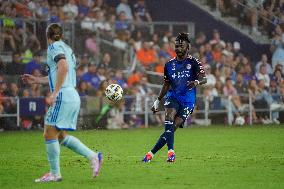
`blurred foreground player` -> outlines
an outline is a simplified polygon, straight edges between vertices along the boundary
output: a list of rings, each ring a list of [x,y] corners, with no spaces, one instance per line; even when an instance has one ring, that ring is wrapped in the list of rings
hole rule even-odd
[[[80,108],[80,98],[75,88],[76,84],[76,60],[72,49],[62,41],[62,29],[60,25],[56,24],[50,24],[47,28],[46,33],[48,44],[47,56],[48,76],[46,77],[37,77],[27,74],[21,76],[23,81],[29,83],[36,83],[45,84],[49,83],[51,94],[47,99],[50,106],[45,117],[44,135],[47,155],[50,167],[50,171],[40,178],[36,179],[35,182],[54,182],[61,181],[62,179],[60,171],[59,157],[60,153],[60,144],[87,158],[90,162],[93,172],[94,177],[98,176],[103,159],[102,153],[96,153],[83,144],[82,142],[75,137],[67,134],[67,131],[72,131],[76,130],[77,119]]]
[[[158,112],[159,103],[166,94],[165,109],[165,130],[160,137],[155,145],[152,150],[147,153],[142,161],[145,162],[150,162],[156,152],[160,150],[166,143],[168,147],[168,155],[167,162],[175,162],[174,141],[174,131],[179,127],[183,127],[183,124],[187,118],[193,111],[195,105],[196,97],[196,87],[199,85],[205,84],[207,81],[204,70],[200,62],[195,58],[188,54],[190,47],[190,41],[188,35],[185,33],[179,33],[175,41],[175,47],[176,57],[167,62],[164,68],[164,82],[161,90],[157,99],[154,103],[152,109],[153,113]]]

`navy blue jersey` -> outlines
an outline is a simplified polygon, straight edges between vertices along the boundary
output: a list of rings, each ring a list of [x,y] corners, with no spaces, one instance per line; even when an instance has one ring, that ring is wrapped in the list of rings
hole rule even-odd
[[[168,62],[166,64],[164,68],[164,80],[165,82],[169,82],[171,87],[169,91],[167,93],[167,97],[171,97],[176,99],[180,102],[188,102],[195,103],[196,95],[196,88],[194,88],[190,90],[187,85],[189,81],[192,81],[197,80],[199,75],[201,74],[205,74],[203,67],[200,61],[195,58],[191,56],[188,56],[185,60],[179,61],[175,58],[172,59]]]

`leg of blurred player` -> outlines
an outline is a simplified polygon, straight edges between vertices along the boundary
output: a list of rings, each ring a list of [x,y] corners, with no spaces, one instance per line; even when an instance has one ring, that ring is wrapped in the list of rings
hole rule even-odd
[[[60,170],[59,156],[60,154],[60,148],[57,136],[58,135],[58,131],[55,127],[49,126],[46,125],[44,129],[44,135],[48,160],[50,167],[50,172],[45,174],[44,176],[40,178],[35,180],[35,182],[49,182],[54,181],[52,182],[57,182],[62,180]]]
[[[69,134],[65,131],[60,131],[58,139],[59,137],[60,144],[81,155],[88,159],[90,161],[93,171],[93,177],[97,177],[99,173],[103,159],[102,153],[96,153],[89,148],[84,144],[77,138],[71,135],[67,135]]]

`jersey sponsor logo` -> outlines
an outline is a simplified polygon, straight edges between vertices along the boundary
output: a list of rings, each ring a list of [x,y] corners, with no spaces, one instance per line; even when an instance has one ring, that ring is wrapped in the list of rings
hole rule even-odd
[[[190,77],[189,71],[187,70],[185,70],[180,72],[174,73],[171,75],[173,79],[177,78]]]

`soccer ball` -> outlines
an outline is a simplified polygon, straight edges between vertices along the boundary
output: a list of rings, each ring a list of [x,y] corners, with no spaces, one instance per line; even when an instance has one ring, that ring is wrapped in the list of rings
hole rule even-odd
[[[105,90],[105,94],[108,99],[112,101],[118,101],[122,99],[123,95],[123,90],[121,86],[117,84],[110,84]]]
[[[245,120],[244,117],[240,116],[236,118],[235,123],[237,125],[244,125],[245,124]]]

